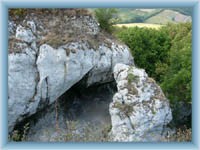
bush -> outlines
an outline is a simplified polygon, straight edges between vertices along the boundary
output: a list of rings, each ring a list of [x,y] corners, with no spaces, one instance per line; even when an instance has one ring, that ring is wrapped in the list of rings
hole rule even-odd
[[[161,84],[161,86],[163,89],[166,95],[172,102],[175,101],[182,101],[187,103],[191,103],[191,92],[192,78],[191,74],[192,70],[192,40],[191,42],[192,36],[192,32],[191,23],[187,23],[183,24],[173,25],[168,25],[165,29],[168,34],[170,35],[171,41],[171,47],[169,51],[169,66]]]
[[[133,27],[129,28],[124,28],[117,32],[116,35],[119,38],[128,45],[131,50],[131,52],[134,57],[135,63],[138,67],[143,68],[145,69],[149,76],[150,76],[156,79],[156,81],[161,82],[161,77],[159,77],[166,73],[164,73],[160,74],[160,71],[167,71],[162,68],[156,68],[163,66],[168,63],[168,52],[170,48],[170,41],[169,37],[166,32],[161,31],[163,30],[159,30],[144,28]]]
[[[178,101],[191,102],[191,69],[192,63],[191,65],[192,59],[191,54],[191,23],[186,23],[182,24],[168,24],[167,26],[163,27],[159,30],[144,28],[133,27],[131,28],[123,28],[114,34],[118,37],[130,47],[132,55],[134,56],[134,59],[137,66],[145,69],[149,76],[154,78],[160,84],[166,95],[171,101]]]
[[[116,23],[116,18],[115,18],[117,13],[117,9],[111,8],[99,8],[95,10],[95,16],[100,25],[100,28],[108,32],[112,32],[113,28],[112,25]]]

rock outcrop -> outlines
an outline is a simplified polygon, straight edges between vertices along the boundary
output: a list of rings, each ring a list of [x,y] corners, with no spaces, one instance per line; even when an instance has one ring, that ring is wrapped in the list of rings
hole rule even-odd
[[[27,14],[24,20],[17,22],[11,16],[8,27],[9,31],[9,52],[8,61],[9,65],[8,72],[8,123],[9,133],[13,130],[14,125],[52,103],[60,96],[71,87],[85,77],[87,86],[97,83],[103,83],[113,81],[113,69],[116,63],[133,64],[133,59],[127,46],[117,43],[114,39],[107,37],[102,33],[100,31],[97,23],[93,17],[89,15],[70,15],[68,11],[66,15],[65,10],[57,10],[59,11],[51,14],[52,15],[42,14],[38,15],[33,13]]]
[[[84,11],[79,9],[64,9],[56,10],[43,9],[35,11],[30,9],[30,13],[25,14],[22,20],[10,16],[8,24],[9,35],[8,76],[8,128],[10,133],[16,124],[35,113],[53,103],[65,92],[82,79],[84,79],[84,86],[87,87],[94,84],[100,84],[116,80],[118,91],[114,96],[109,108],[112,124],[112,128],[110,135],[112,141],[159,141],[164,131],[164,127],[172,120],[171,110],[168,102],[159,86],[156,84],[154,80],[148,77],[144,70],[134,67],[133,59],[126,45],[121,44],[109,35],[100,31],[98,24],[95,19]]]
[[[117,85],[118,91],[114,96],[113,101],[110,105],[109,109],[111,117],[112,125],[112,129],[110,135],[113,141],[161,141],[165,128],[164,128],[172,119],[171,108],[170,110],[169,102],[164,95],[161,89],[155,82],[151,77],[150,79],[143,69],[139,69],[135,67],[122,64],[117,64],[114,69],[114,77],[116,81]]]

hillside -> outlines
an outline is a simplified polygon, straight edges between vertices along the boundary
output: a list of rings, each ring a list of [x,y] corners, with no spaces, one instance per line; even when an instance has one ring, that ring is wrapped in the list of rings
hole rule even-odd
[[[169,22],[173,23],[186,22],[191,22],[192,10],[193,9],[187,8],[177,8],[159,9],[144,9],[126,8],[117,8],[118,12],[117,16],[115,17],[118,19],[118,23],[120,24],[131,23],[142,23],[161,24],[165,24]],[[93,13],[94,9],[91,9],[90,7],[89,11]]]
[[[144,21],[146,23],[164,24],[171,23],[177,23],[190,22],[192,21],[190,16],[189,16],[182,14],[179,12],[171,10],[163,10],[163,11],[156,15],[151,17]]]

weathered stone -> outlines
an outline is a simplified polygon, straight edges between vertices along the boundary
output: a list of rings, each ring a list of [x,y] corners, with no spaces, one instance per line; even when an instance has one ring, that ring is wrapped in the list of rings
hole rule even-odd
[[[33,21],[27,21],[27,27],[23,27],[19,24],[16,30],[16,38],[21,41],[15,43],[25,46],[19,46],[16,54],[10,53],[8,57],[9,62],[8,79],[9,77],[8,87],[9,85],[8,114],[8,121],[9,131],[12,131],[15,124],[19,122],[55,101],[60,96],[76,83],[80,81],[83,77],[87,75],[86,81],[86,85],[89,86],[95,83],[103,83],[112,81],[113,79],[112,71],[116,62],[119,62],[127,64],[133,64],[133,59],[128,49],[126,46],[113,43],[111,48],[105,46],[104,41],[102,43],[97,49],[93,49],[88,42],[83,40],[78,42],[68,42],[67,44],[61,45],[57,48],[54,48],[49,44],[36,45],[34,34],[38,33],[36,25]],[[94,34],[96,34],[98,30],[94,30]],[[14,47],[13,50],[15,52]]]
[[[120,44],[113,39],[110,39],[101,33],[97,23],[92,16],[55,16],[56,12],[53,16],[38,16],[33,13],[21,22],[9,21],[9,50],[8,61],[9,65],[8,72],[8,124],[9,132],[11,132],[16,124],[40,110],[53,103],[59,97],[83,78],[86,86],[104,83],[116,80],[118,92],[114,96],[109,108],[112,122],[112,127],[111,136],[114,141],[149,141],[157,140],[162,136],[163,128],[171,119],[171,112],[168,101],[165,97],[160,88],[153,79],[148,77],[144,70],[128,65],[133,65],[133,59],[127,46]]]
[[[112,129],[110,135],[113,141],[159,141],[161,138],[164,131],[164,127],[172,120],[171,108],[170,110],[169,102],[164,95],[161,89],[155,82],[153,79],[150,79],[143,69],[139,69],[135,67],[122,64],[117,64],[114,69],[114,75],[118,88],[118,92],[114,95],[113,100],[109,107],[111,117],[112,125]],[[137,91],[133,94],[132,88]],[[127,88],[130,84],[131,89]]]
[[[31,30],[29,29],[25,29],[27,28],[20,26],[22,25],[19,25],[16,30],[16,37],[17,39],[28,43],[32,43],[36,38],[33,34]]]

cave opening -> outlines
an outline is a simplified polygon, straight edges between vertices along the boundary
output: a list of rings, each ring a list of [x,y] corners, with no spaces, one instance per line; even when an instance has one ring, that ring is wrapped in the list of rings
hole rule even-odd
[[[86,87],[84,83],[84,78],[68,90],[62,95],[52,104],[46,107],[35,114],[27,118],[15,126],[14,130],[19,130],[21,137],[25,136],[26,137],[25,141],[49,141],[74,142],[78,142],[91,141],[91,142],[98,141],[107,141],[108,134],[111,128],[111,120],[109,112],[109,105],[112,100],[114,94],[117,90],[115,81],[102,84],[97,84],[87,87]],[[28,130],[24,133],[25,128],[28,123]]]

